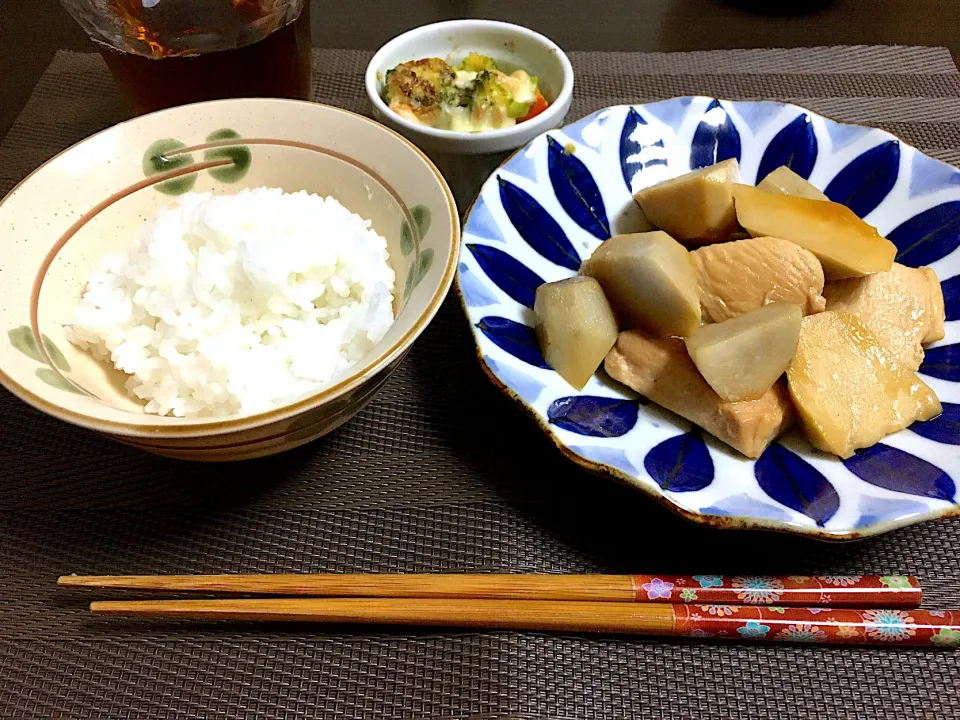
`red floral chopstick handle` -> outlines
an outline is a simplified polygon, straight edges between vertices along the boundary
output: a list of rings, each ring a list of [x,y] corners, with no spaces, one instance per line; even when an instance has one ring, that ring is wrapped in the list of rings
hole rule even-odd
[[[943,647],[960,647],[960,611],[930,611],[895,609],[855,609],[801,608],[705,605],[701,606],[679,605],[675,607],[675,634],[687,637],[822,643],[900,645]]]
[[[855,575],[775,577],[771,576],[673,575],[633,575],[633,584],[636,602],[668,602],[676,604],[727,604],[807,607],[820,605],[835,607],[891,607],[908,608],[920,606],[922,591],[916,578],[909,576],[865,576]]]

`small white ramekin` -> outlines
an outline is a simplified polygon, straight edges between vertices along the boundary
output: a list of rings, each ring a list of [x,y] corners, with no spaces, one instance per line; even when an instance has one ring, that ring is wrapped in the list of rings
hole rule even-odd
[[[456,155],[481,155],[515,150],[545,131],[557,127],[563,122],[571,103],[574,77],[572,67],[566,54],[553,42],[544,36],[522,26],[489,20],[467,19],[449,21],[418,27],[390,40],[372,58],[365,75],[365,86],[377,119],[395,129],[429,153],[440,153]],[[473,133],[436,129],[419,125],[400,117],[390,110],[381,97],[383,77],[388,70],[403,62],[430,57],[440,57],[454,64],[470,52],[477,52],[491,57],[506,68],[525,70],[539,79],[539,86],[550,105],[548,109],[534,118],[509,128]]]

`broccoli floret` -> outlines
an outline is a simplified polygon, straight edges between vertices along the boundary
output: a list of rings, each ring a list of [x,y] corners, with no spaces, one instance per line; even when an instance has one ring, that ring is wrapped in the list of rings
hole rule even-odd
[[[502,81],[502,75],[494,70],[484,70],[477,75],[474,85],[472,105],[476,107],[493,107],[506,108],[512,100],[512,94]]]
[[[473,87],[472,83],[459,83],[455,81],[445,87],[443,91],[441,100],[442,104],[448,107],[469,107],[472,101],[473,93]]]
[[[494,61],[491,57],[484,56],[472,51],[460,64],[459,69],[478,73],[487,70],[497,69]]]

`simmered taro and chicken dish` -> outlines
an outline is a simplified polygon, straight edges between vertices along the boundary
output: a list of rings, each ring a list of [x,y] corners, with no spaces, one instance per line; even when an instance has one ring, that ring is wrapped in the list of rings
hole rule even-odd
[[[944,302],[938,278],[932,268],[911,268],[895,263],[896,246],[845,206],[831,201],[817,188],[785,167],[773,171],[756,187],[740,184],[738,162],[732,159],[640,190],[635,199],[656,230],[616,236],[600,245],[574,278],[543,284],[536,292],[537,334],[546,362],[579,390],[601,366],[610,377],[700,427],[747,457],[758,458],[768,445],[796,425],[817,449],[845,458],[916,422],[939,416],[942,407],[934,391],[917,374],[927,344],[944,338]]]

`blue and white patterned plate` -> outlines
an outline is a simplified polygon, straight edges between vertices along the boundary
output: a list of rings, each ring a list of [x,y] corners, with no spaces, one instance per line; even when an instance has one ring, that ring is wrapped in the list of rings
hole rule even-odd
[[[458,287],[485,369],[496,384],[520,402],[569,458],[590,469],[608,473],[640,489],[692,520],[718,526],[770,528],[835,540],[864,537],[932,518],[960,514],[957,485],[960,471],[960,171],[928,157],[883,130],[837,123],[796,106],[774,102],[731,102],[693,96],[645,105],[612,107],[535,139],[504,163],[485,183],[465,222]],[[928,349],[920,371],[944,404],[940,418],[914,425],[845,461],[812,449],[798,433],[788,435],[751,462],[681,419],[598,374],[578,393],[545,364],[534,335],[532,306],[537,285],[575,275],[582,260],[610,235],[637,229],[638,208],[631,194],[640,188],[731,157],[739,158],[743,182],[755,183],[777,167],[785,164],[875,226],[899,247],[898,261],[909,266],[931,265],[941,280],[946,303],[946,338]]]

